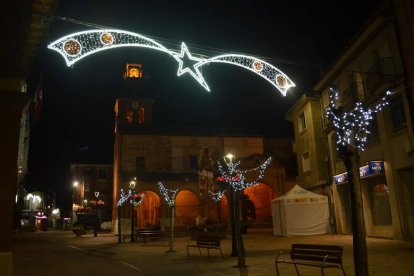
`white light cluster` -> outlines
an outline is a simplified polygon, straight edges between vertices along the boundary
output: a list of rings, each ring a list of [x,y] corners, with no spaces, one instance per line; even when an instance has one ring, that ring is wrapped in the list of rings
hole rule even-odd
[[[204,62],[208,62],[206,63],[215,62],[231,64],[247,69],[265,79],[275,87],[285,96],[288,89],[296,85],[282,72],[278,69],[272,65],[264,61],[254,57],[243,55],[230,54],[226,54],[210,58]]]
[[[176,195],[179,189],[167,189],[162,182],[158,182],[157,184],[159,188],[161,194],[169,207],[174,207],[175,205]]]
[[[125,194],[125,192],[122,188],[120,191],[120,198],[117,204],[117,207],[120,207],[126,204],[129,200],[132,194],[132,191],[130,190],[129,189],[128,194]]]
[[[338,99],[338,92],[335,86],[331,86],[330,89],[331,92],[330,97],[330,103],[327,109],[326,114],[327,118],[332,122],[336,130],[337,149],[342,146],[350,145],[359,149],[364,150],[367,141],[367,137],[370,132],[369,129],[370,124],[373,119],[373,114],[380,111],[389,104],[388,100],[391,93],[390,91],[386,91],[386,96],[382,98],[380,103],[376,105],[373,109],[369,108],[365,108],[361,102],[356,102],[355,107],[352,111],[346,112],[340,109],[342,107],[336,107],[336,103]]]
[[[172,54],[170,51],[160,44],[153,40],[144,36],[134,33],[126,31],[112,29],[110,30],[93,30],[74,33],[63,37],[55,41],[48,45],[48,48],[56,51],[63,56],[66,62],[67,66],[70,66],[83,58],[88,56],[94,53],[109,49],[121,47],[141,47],[148,48],[165,52]],[[64,47],[72,44],[72,48]],[[103,38],[111,38],[106,40]],[[73,47],[75,50],[71,51]],[[79,50],[75,49],[79,48]]]
[[[240,161],[233,163],[231,162],[226,164],[228,169],[225,169],[221,163],[217,162],[218,169],[222,179],[227,185],[224,191],[220,191],[210,194],[213,200],[217,202],[221,199],[228,187],[232,187],[234,191],[240,191],[247,188],[258,184],[260,180],[264,177],[264,173],[271,161],[271,156],[256,168],[248,170],[241,170],[237,169],[240,164]],[[246,174],[250,173],[255,172],[259,174],[253,181],[247,182]]]
[[[48,48],[56,51],[63,56],[68,67],[81,59],[87,56],[100,51],[120,47],[142,47],[160,51],[167,53],[177,61],[179,65],[177,75],[179,76],[188,73],[209,92],[210,90],[199,69],[204,65],[209,64],[214,62],[232,64],[247,69],[256,74],[264,78],[280,91],[285,96],[288,89],[296,85],[282,72],[271,64],[257,58],[245,55],[231,54],[221,55],[209,58],[201,58],[193,56],[183,41],[180,52],[172,51],[162,45],[154,40],[136,33],[112,29],[106,30],[93,30],[74,33],[61,38],[48,45]],[[184,64],[184,58],[189,60],[194,64],[188,65]]]
[[[117,204],[117,207],[121,207],[126,204],[129,203],[135,205],[133,206],[137,206],[141,204],[145,195],[145,193],[136,194],[133,190],[129,189],[127,195],[123,189],[121,189],[120,192],[120,198]]]
[[[209,195],[214,202],[219,202],[221,200],[225,193],[227,189],[223,190],[213,191],[209,191]]]

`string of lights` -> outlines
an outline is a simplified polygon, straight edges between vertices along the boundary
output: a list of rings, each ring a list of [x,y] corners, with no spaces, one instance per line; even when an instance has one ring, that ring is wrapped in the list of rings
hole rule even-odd
[[[271,84],[285,96],[287,91],[295,85],[289,77],[277,68],[270,64],[258,58],[251,56],[235,54],[228,54],[210,57],[211,58],[200,58],[193,55],[183,41],[181,44],[181,48],[180,52],[168,49],[163,45],[155,40],[137,33],[113,29],[97,29],[93,30],[83,31],[67,35],[49,44],[48,48],[58,52],[65,59],[67,66],[71,66],[80,60],[92,54],[105,50],[122,47],[142,47],[163,52],[167,54],[178,62],[178,66],[177,77],[186,73],[190,74],[194,79],[208,91],[211,91],[200,70],[202,66],[214,63],[224,63],[238,66],[247,69],[263,78]]]
[[[332,123],[336,130],[336,137],[337,151],[341,147],[349,145],[357,148],[363,151],[367,141],[368,134],[370,133],[369,129],[370,123],[373,119],[373,114],[380,112],[383,108],[389,104],[389,97],[391,94],[390,90],[386,92],[386,96],[382,98],[380,103],[376,105],[373,109],[364,107],[360,101],[356,102],[354,109],[348,112],[344,111],[341,106],[335,106],[339,98],[339,93],[335,86],[330,86],[330,102],[326,112],[326,116]]]
[[[142,201],[143,203],[143,198],[145,197],[145,193],[141,193],[137,194],[133,192],[130,188],[127,195],[123,189],[121,189],[120,192],[120,198],[117,203],[117,207],[121,207],[128,203],[132,204],[135,206],[141,205]]]
[[[269,165],[272,159],[270,156],[262,164],[257,167],[253,169],[247,170],[239,170],[238,167],[240,164],[240,160],[235,163],[226,163],[226,167],[225,169],[221,162],[217,162],[217,166],[219,171],[220,176],[216,179],[221,182],[225,182],[227,185],[224,190],[214,191],[210,193],[211,198],[217,203],[223,196],[228,188],[232,187],[234,191],[240,191],[258,184],[261,179],[263,179],[265,171]],[[248,181],[246,174],[254,171],[258,171],[258,175],[253,181]]]

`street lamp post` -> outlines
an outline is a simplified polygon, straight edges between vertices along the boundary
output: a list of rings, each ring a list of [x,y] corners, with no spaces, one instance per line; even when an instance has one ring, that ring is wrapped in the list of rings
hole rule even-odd
[[[131,216],[131,243],[134,243],[135,241],[135,221],[134,219],[135,211],[134,205],[131,199],[131,209],[132,207]],[[136,182],[135,177],[134,180],[130,181],[129,185],[130,191],[131,189],[131,194],[134,195],[135,193],[134,188],[135,190]]]
[[[232,186],[230,184],[229,191],[230,197],[229,195],[231,211],[230,219],[231,221],[232,241],[232,247],[231,256],[236,258],[237,254],[237,250],[236,229],[236,225],[235,221],[236,215],[235,200],[236,202],[235,194],[236,194]],[[227,166],[231,166],[233,163],[232,164],[233,159],[235,156],[233,154],[229,153],[224,158],[224,160]]]

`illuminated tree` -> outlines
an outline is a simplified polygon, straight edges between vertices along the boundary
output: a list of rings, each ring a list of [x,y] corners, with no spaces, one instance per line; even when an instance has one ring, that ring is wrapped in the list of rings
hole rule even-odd
[[[337,150],[347,170],[350,195],[352,219],[353,239],[353,248],[355,275],[360,276],[368,275],[366,239],[365,225],[362,202],[362,195],[359,176],[359,163],[360,159],[359,150],[363,151],[369,134],[370,124],[373,119],[373,114],[381,111],[388,103],[388,98],[391,92],[387,91],[386,96],[373,109],[364,107],[361,101],[357,101],[353,109],[349,111],[345,110],[343,106],[339,106],[337,103],[339,99],[339,94],[335,86],[331,85],[330,103],[326,115],[333,125],[335,130]]]
[[[236,239],[238,263],[235,267],[241,268],[245,267],[245,250],[241,233],[240,214],[240,198],[245,188],[251,187],[259,183],[260,180],[264,177],[264,173],[271,161],[271,156],[267,159],[259,166],[255,168],[247,170],[239,170],[240,161],[233,163],[234,155],[228,154],[225,158],[225,166],[223,166],[221,162],[217,162],[218,171],[220,175],[217,179],[222,189],[216,192],[210,193],[214,201],[219,201],[227,190],[232,194],[232,214],[233,212],[232,221],[232,235],[233,241]]]
[[[145,195],[144,193],[135,193],[135,189],[134,191],[136,181],[135,177],[130,183],[128,193],[127,195],[122,188],[120,191],[120,196],[119,200],[117,204],[118,210],[118,243],[122,243],[121,232],[121,207],[129,203],[132,207],[131,218],[131,242],[135,242],[134,215],[134,207],[139,206],[142,202]]]

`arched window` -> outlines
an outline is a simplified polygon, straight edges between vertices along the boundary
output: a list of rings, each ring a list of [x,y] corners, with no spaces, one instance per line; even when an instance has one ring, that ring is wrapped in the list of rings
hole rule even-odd
[[[143,124],[145,121],[145,109],[142,107],[141,106],[138,110],[138,122],[139,124]]]

